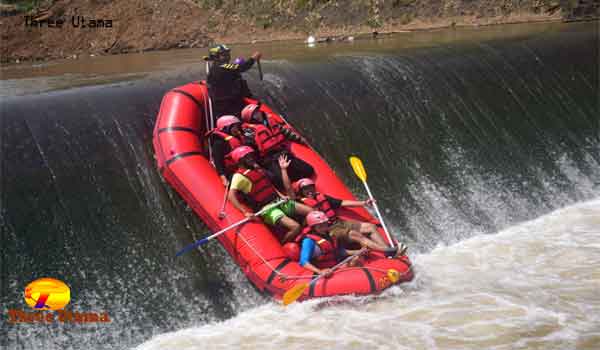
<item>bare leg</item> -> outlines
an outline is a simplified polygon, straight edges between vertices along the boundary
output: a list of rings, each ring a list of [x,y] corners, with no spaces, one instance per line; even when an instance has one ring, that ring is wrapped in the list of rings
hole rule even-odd
[[[387,252],[390,248],[387,244],[383,243],[383,244],[371,239],[366,237],[362,233],[352,230],[348,235],[350,241],[358,243],[362,246],[371,249],[379,251]]]
[[[316,210],[311,207],[306,205],[299,202],[295,202],[295,212],[300,215],[302,216],[306,216],[309,212]]]
[[[283,216],[277,223],[277,224],[282,226],[289,230],[288,231],[285,235],[282,243],[292,242],[296,236],[300,233],[301,226],[296,221],[292,219],[287,216]]]
[[[360,230],[361,234],[365,234],[369,235],[369,239],[377,243],[381,246],[385,246],[384,253],[388,256],[397,256],[404,255],[408,247],[404,244],[399,242],[392,237],[391,238],[394,243],[394,248],[390,247],[389,243],[378,233],[376,225],[369,223],[361,222]]]
[[[377,228],[375,224],[365,222],[361,222],[360,225],[360,230],[359,228],[360,233],[366,234],[370,239],[380,244],[380,245],[389,246],[389,245],[381,235],[377,232]]]

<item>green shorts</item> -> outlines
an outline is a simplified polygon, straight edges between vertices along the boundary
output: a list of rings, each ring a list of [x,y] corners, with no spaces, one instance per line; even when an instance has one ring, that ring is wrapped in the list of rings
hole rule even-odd
[[[295,201],[289,200],[264,212],[261,216],[265,223],[272,226],[276,225],[279,220],[284,216],[292,216],[295,212]]]

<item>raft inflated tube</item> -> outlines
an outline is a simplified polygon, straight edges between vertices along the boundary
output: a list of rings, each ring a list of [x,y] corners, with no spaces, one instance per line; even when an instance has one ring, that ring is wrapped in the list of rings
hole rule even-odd
[[[153,143],[157,164],[163,178],[184,200],[213,233],[247,218],[229,202],[224,207],[225,219],[219,219],[223,198],[227,191],[209,158],[206,136],[207,128],[210,124],[207,105],[207,89],[204,82],[193,82],[165,93],[158,113],[153,134]],[[313,278],[313,273],[299,265],[297,261],[289,258],[280,243],[277,232],[259,221],[249,221],[215,237],[256,288],[266,294],[280,300],[286,291],[298,284],[305,283]],[[332,277],[320,279],[303,292],[299,299],[351,294],[362,295],[379,293],[394,284],[409,281],[413,278],[410,261],[407,255],[389,260],[377,252],[370,252],[364,259],[361,267],[341,267]],[[316,172],[315,181],[317,190],[337,198],[354,199],[353,195],[323,159],[308,146],[293,142],[289,150],[297,157],[310,164]],[[337,211],[340,218],[357,221],[377,222],[365,208],[342,208]],[[260,109],[276,121],[284,123],[283,118],[262,103]],[[259,102],[251,99],[245,99],[246,104]],[[382,229],[378,227],[378,233],[385,237]],[[391,269],[398,273],[390,273]]]

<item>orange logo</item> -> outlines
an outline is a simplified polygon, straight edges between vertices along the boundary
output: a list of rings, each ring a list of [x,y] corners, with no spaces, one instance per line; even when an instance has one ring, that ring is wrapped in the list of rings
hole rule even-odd
[[[25,301],[34,311],[28,312],[21,309],[8,309],[8,322],[13,324],[20,323],[51,323],[55,322],[68,323],[110,323],[111,319],[106,311],[100,312],[86,312],[74,311],[63,309],[68,305],[71,300],[70,288],[67,284],[59,280],[47,277],[38,279],[28,284],[24,291],[24,297]]]
[[[46,310],[59,310],[64,308],[70,301],[70,289],[67,284],[59,280],[52,278],[40,278],[28,284],[25,289],[24,296],[26,303],[32,308],[39,311]]]
[[[379,287],[380,289],[384,289],[395,283],[399,281],[400,277],[400,275],[398,271],[394,269],[388,269],[387,274],[381,277],[378,281]]]
[[[382,276],[378,281],[379,289],[384,289],[390,286],[392,283],[388,278],[387,276]]]

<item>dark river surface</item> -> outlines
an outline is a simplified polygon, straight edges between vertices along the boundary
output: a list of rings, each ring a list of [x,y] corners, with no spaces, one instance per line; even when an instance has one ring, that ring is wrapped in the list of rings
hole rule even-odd
[[[0,224],[2,228],[1,290],[0,298],[4,315],[0,331],[0,345],[9,349],[127,349],[140,345],[140,349],[302,349],[308,346],[332,349],[592,349],[600,345],[600,272],[600,115],[598,22],[570,24],[531,24],[406,33],[310,47],[300,43],[281,42],[233,46],[234,56],[262,50],[264,81],[259,81],[255,69],[246,74],[253,93],[287,117],[311,142],[359,197],[366,195],[347,162],[348,154],[360,155],[369,173],[369,184],[395,236],[407,243],[418,274],[414,282],[391,289],[380,297],[344,298],[344,303],[305,302],[285,309],[255,291],[218,243],[176,259],[173,253],[205,231],[203,224],[160,177],[153,159],[152,130],[162,95],[171,88],[204,77],[203,50],[194,49],[3,66],[0,84]],[[65,281],[71,288],[70,310],[108,312],[112,322],[100,324],[10,324],[7,309],[27,309],[22,292],[28,283],[45,275]]]

